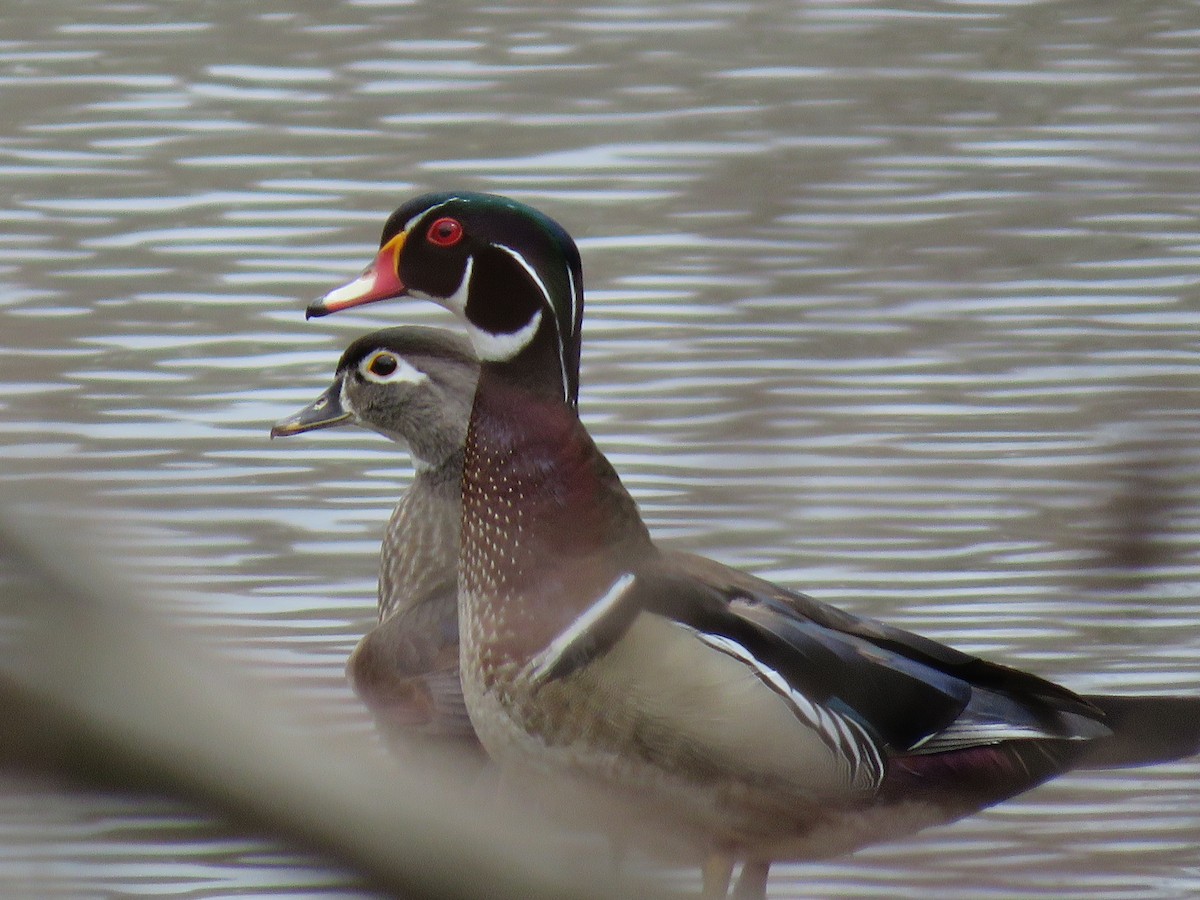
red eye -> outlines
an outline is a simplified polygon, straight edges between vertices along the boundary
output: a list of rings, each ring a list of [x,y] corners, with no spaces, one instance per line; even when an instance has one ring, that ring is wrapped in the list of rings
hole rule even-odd
[[[427,238],[433,244],[444,247],[449,247],[458,243],[463,235],[463,229],[461,223],[454,218],[444,217],[433,222],[428,229]]]

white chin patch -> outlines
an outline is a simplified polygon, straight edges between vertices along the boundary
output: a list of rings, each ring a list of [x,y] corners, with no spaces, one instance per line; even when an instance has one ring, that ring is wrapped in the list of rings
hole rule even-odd
[[[478,358],[482,361],[507,361],[516,356],[533,338],[542,320],[542,311],[538,310],[526,325],[514,332],[499,334],[486,331],[473,325],[467,319],[467,330]],[[466,261],[462,279],[453,293],[444,298],[428,297],[466,320],[466,309],[473,270],[474,256],[469,256]],[[549,297],[537,275],[520,256],[502,245],[492,245],[511,254],[520,264],[526,268],[548,302]],[[409,290],[413,296],[422,296],[418,290]]]
[[[533,339],[541,323],[542,311],[538,310],[526,325],[515,332],[500,334],[485,331],[468,323],[468,331],[477,356],[482,361],[498,362],[510,360],[520,353]]]

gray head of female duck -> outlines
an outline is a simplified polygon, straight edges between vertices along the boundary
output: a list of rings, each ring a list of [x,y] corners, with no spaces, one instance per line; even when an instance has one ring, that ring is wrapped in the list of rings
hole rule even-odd
[[[437,469],[461,453],[479,366],[466,339],[439,329],[410,326],[377,330],[354,341],[341,356],[332,384],[310,406],[278,422],[271,430],[271,437],[285,436],[351,423],[376,431],[389,439],[409,445],[417,470]]]

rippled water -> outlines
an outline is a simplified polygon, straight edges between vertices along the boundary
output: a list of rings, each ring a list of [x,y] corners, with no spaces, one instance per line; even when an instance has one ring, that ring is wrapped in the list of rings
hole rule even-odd
[[[1200,454],[1200,162],[1200,9],[1194,4],[987,3],[727,2],[643,5],[237,4],[84,3],[9,4],[0,41],[0,440],[1,478],[20,481],[41,506],[111,522],[153,557],[139,563],[207,639],[298,691],[331,729],[366,727],[340,673],[345,656],[372,619],[376,544],[408,461],[376,436],[348,431],[268,443],[268,425],[322,390],[342,346],[366,328],[402,320],[449,324],[443,313],[410,303],[305,324],[304,303],[365,264],[387,211],[418,190],[454,187],[505,192],[544,208],[580,239],[589,289],[581,408],[661,538],[1085,690],[1200,691]],[[1200,766],[1194,761],[1139,771],[1073,776],[959,824],[821,865],[777,867],[772,896],[1179,897],[1200,893]],[[343,877],[172,805],[16,788],[0,793],[0,884],[36,892],[302,895],[351,888]]]

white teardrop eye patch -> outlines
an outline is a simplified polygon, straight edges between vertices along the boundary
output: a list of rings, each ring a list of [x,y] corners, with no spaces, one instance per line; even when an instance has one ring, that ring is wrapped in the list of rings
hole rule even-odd
[[[395,356],[387,353],[378,353],[373,356],[368,365],[368,371],[372,374],[385,379],[392,375],[398,367],[398,361]]]
[[[365,358],[359,365],[359,372],[364,379],[371,382],[383,384],[402,383],[417,383],[426,379],[426,374],[417,369],[390,351],[380,350]]]

